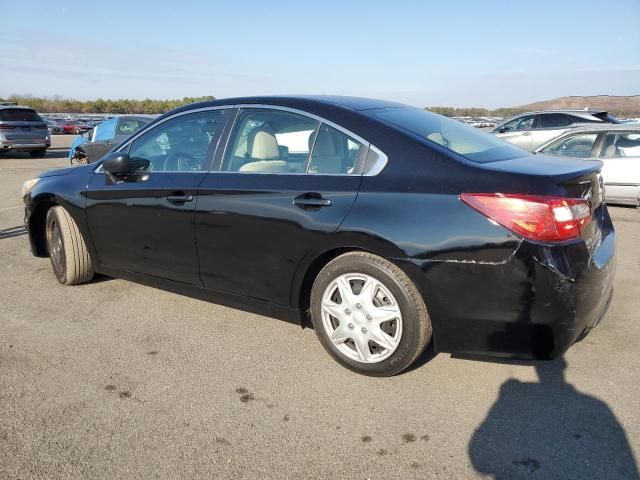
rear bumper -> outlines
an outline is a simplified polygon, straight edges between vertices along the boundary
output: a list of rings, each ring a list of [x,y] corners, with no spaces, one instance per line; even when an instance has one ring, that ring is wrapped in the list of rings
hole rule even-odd
[[[412,259],[396,261],[420,286],[432,321],[435,347],[437,351],[468,355],[528,359],[550,359],[562,355],[584,332],[597,324],[605,315],[612,297],[615,268],[615,233],[607,211],[604,207],[600,228],[602,235],[590,244],[582,240],[551,246],[523,242],[511,258],[503,263],[439,262]]]
[[[29,151],[45,149],[50,147],[50,141],[44,139],[40,141],[33,140],[22,142],[24,141],[12,140],[5,140],[0,143],[0,151]]]

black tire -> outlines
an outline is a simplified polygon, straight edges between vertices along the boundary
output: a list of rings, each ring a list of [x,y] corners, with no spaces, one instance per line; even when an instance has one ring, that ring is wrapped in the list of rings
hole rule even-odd
[[[45,230],[46,234],[47,247],[54,272],[59,282],[65,285],[73,285],[88,282],[93,278],[94,272],[91,260],[84,239],[75,222],[66,210],[60,206],[54,206],[47,213]]]
[[[37,158],[41,158],[46,156],[46,149],[39,149],[41,150],[37,150],[31,151],[29,152],[32,157]]]
[[[310,310],[313,326],[320,341],[329,354],[343,366],[358,373],[371,376],[389,376],[397,374],[411,365],[423,352],[432,337],[432,326],[422,297],[415,285],[403,271],[392,263],[378,256],[364,252],[350,252],[337,257],[326,265],[316,277],[311,291]],[[391,355],[376,363],[366,363],[352,359],[337,349],[331,340],[323,324],[321,309],[322,298],[326,289],[340,276],[351,273],[367,275],[382,283],[395,298],[402,315],[402,332],[398,345]]]

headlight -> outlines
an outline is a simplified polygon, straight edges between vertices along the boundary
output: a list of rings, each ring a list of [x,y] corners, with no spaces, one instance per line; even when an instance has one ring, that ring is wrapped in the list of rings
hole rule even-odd
[[[23,198],[30,193],[30,192],[39,180],[39,178],[34,178],[23,183],[22,190],[22,198]]]

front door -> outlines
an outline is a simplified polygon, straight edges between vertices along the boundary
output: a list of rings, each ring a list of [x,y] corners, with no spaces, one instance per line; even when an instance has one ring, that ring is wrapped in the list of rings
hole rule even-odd
[[[224,110],[211,110],[184,114],[160,123],[133,141],[128,152],[131,157],[141,157],[150,160],[149,169],[124,181],[103,173],[95,174],[87,188],[87,219],[91,235],[101,264],[111,268],[145,274],[200,286],[198,273],[199,267],[195,245],[194,216],[198,188],[210,166],[210,162],[226,120]]]
[[[296,269],[307,252],[335,232],[354,203],[361,180],[358,170],[369,147],[340,131],[309,117],[275,109],[242,109],[239,113],[227,145],[220,171],[207,174],[200,188],[196,214],[196,236],[203,284],[208,288],[269,301],[289,306],[292,282]]]

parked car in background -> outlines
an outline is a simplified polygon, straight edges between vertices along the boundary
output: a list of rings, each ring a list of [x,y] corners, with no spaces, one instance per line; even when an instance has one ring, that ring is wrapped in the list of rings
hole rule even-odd
[[[152,120],[152,117],[124,115],[104,121],[93,128],[93,129],[74,139],[69,151],[69,159],[72,164],[84,164],[91,163],[99,159],[112,148],[120,143],[140,128]]]
[[[575,128],[556,138],[536,150],[547,155],[554,155],[587,159],[597,159],[602,161],[604,165],[602,171],[606,194],[606,202],[612,203],[626,204],[636,206],[640,205],[640,125],[628,124],[618,125],[594,125]]]
[[[66,120],[61,123],[62,130],[66,134],[81,134],[87,132],[93,128],[91,125],[81,122],[73,120]]]
[[[502,139],[531,151],[535,151],[538,147],[572,127],[588,124],[601,124],[605,123],[614,124],[621,123],[616,118],[601,110],[550,110],[544,111],[529,112],[511,118],[495,127],[491,132]]]
[[[63,134],[65,133],[62,127],[59,122],[56,121],[48,118],[45,118],[44,120],[51,134]]]
[[[47,126],[43,119],[38,115],[36,111],[28,107],[11,104],[0,104],[0,152],[29,152],[32,157],[43,157],[50,146],[51,142],[49,131]]]
[[[351,97],[289,97],[279,96],[219,100],[190,104],[166,113],[138,131],[95,164],[55,170],[28,181],[23,186],[25,218],[34,255],[50,257],[53,271],[63,285],[89,282],[97,271],[300,322],[309,314],[320,341],[329,354],[347,368],[373,376],[393,375],[413,364],[433,338],[436,351],[516,358],[552,358],[562,354],[581,336],[595,326],[609,308],[615,267],[615,232],[600,190],[599,172],[602,162],[537,156],[452,119],[396,103]]]

